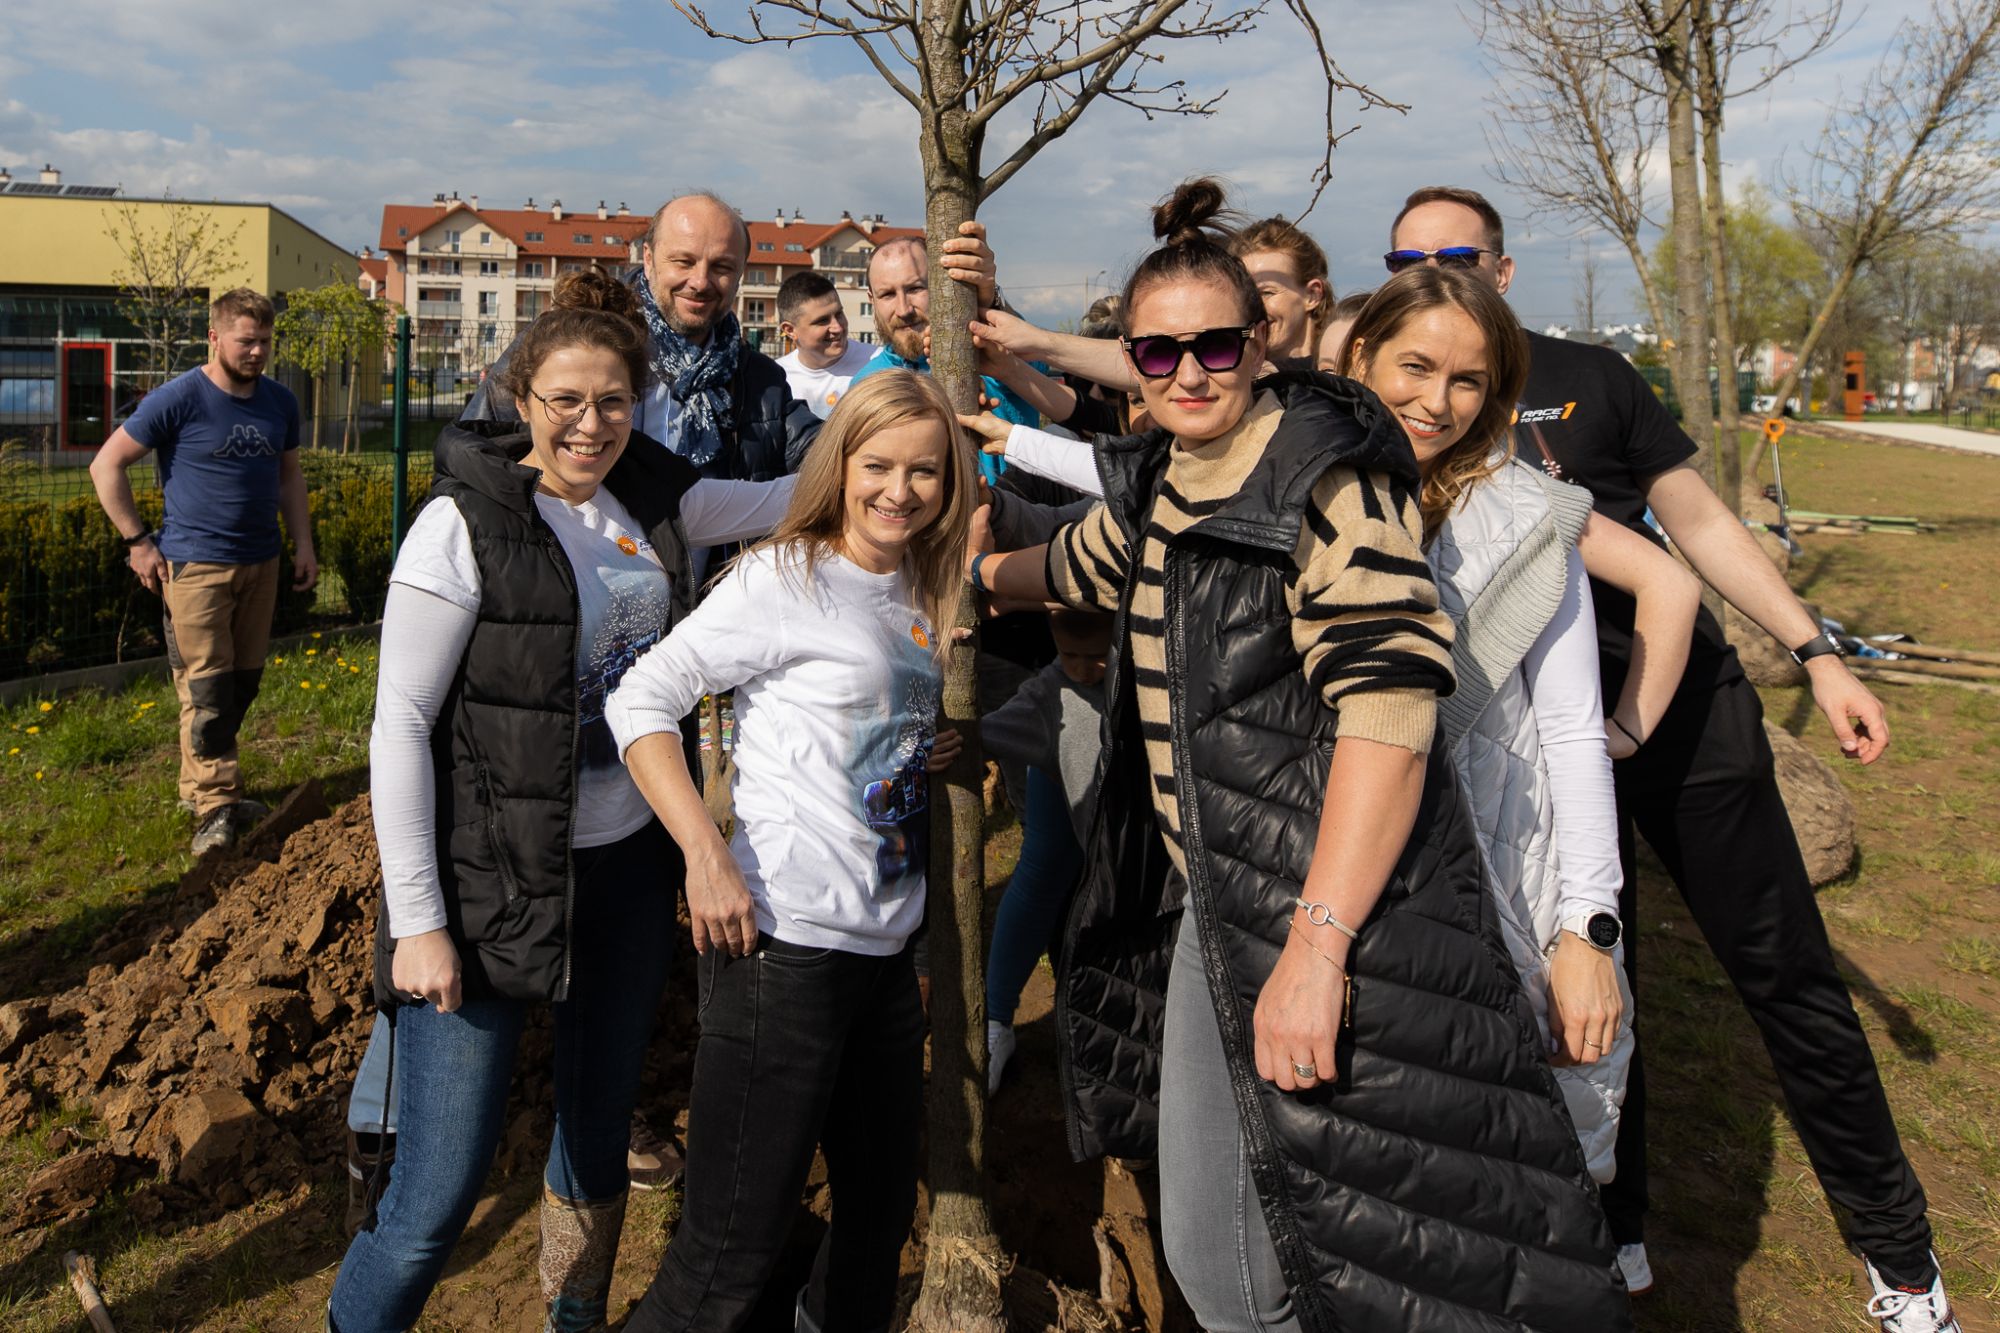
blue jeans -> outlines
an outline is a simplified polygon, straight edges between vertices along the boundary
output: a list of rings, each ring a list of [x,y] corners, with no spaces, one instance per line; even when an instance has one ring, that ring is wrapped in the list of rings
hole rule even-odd
[[[989,1020],[1011,1025],[1020,995],[1038,960],[1046,953],[1083,866],[1083,852],[1074,834],[1069,806],[1061,781],[1038,767],[1027,769],[1022,851],[996,914],[987,963],[986,1011]]]
[[[922,1124],[924,1019],[909,950],[887,957],[787,944],[764,936],[756,953],[734,960],[712,949],[699,961],[701,1034],[691,1087],[684,1212],[654,1282],[626,1325],[627,1333],[733,1333],[751,1317],[791,1229],[816,1146],[825,1154],[832,1208],[831,1222],[799,1305],[802,1326],[834,1333],[867,1333],[886,1328],[895,1308],[899,1255],[913,1222]]]
[[[373,1227],[356,1234],[335,1280],[328,1314],[337,1333],[405,1330],[415,1323],[478,1201],[499,1142],[517,1046],[533,1002],[495,997],[468,1002],[446,1015],[427,1005],[403,1006],[389,1024],[397,1083],[397,1157]],[[630,1121],[653,1021],[668,972],[676,929],[675,900],[682,878],[680,856],[657,821],[616,844],[576,850],[570,997],[554,1005],[555,1127],[544,1176],[548,1189],[567,1200],[595,1203],[625,1192]]]

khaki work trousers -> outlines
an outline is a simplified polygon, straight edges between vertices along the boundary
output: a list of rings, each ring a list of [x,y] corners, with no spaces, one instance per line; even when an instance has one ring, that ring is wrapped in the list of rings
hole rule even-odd
[[[193,803],[197,824],[215,810],[244,799],[237,747],[238,730],[260,686],[276,598],[279,561],[276,557],[257,564],[245,565],[172,561],[162,591],[165,613],[165,645],[180,709],[180,798]]]

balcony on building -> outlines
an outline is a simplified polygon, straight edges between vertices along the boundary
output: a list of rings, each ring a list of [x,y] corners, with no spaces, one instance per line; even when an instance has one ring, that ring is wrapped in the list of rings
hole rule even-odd
[[[419,300],[417,304],[418,318],[459,320],[464,316],[465,304],[461,301]]]

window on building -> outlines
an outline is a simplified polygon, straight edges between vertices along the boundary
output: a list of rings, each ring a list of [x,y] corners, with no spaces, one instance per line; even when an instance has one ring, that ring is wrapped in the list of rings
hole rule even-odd
[[[479,276],[500,276],[500,263],[496,260],[481,260],[479,268]]]
[[[536,243],[543,242],[545,238],[544,232],[539,231],[528,231],[526,234],[526,240],[531,243]]]
[[[397,230],[397,236],[400,238],[407,238],[409,233],[407,227],[399,227]]]
[[[572,238],[572,243],[586,245],[591,243],[593,238],[590,233],[573,233]]]
[[[603,239],[605,244],[611,246],[618,246],[624,244],[623,240],[616,235],[606,234]]]
[[[482,290],[477,293],[478,301],[478,312],[482,317],[493,316],[499,314],[498,292],[489,290]]]
[[[542,261],[526,261],[520,265],[520,276],[531,278],[541,278],[546,276],[546,264]]]
[[[756,246],[757,250],[761,252],[770,252],[775,250],[774,243],[766,241],[759,241]]]
[[[497,326],[493,324],[480,324],[478,331],[479,342],[483,345],[491,346],[497,343]]]
[[[860,306],[860,314],[864,317],[872,316],[872,304],[864,301]]]
[[[491,231],[485,230],[480,231],[480,245],[490,245],[492,242],[492,235]]]
[[[752,322],[763,322],[766,318],[767,303],[762,300],[746,300],[745,305],[745,318]]]
[[[805,248],[802,243],[791,242],[786,244],[785,248],[787,252],[803,253]]]

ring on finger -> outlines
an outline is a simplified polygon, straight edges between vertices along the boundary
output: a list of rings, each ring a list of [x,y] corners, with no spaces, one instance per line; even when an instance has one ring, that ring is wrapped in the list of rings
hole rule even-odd
[[[1585,1045],[1601,1051],[1605,1048],[1603,1044],[1586,1038],[1584,1042]]]
[[[1293,1062],[1292,1067],[1296,1077],[1302,1080],[1317,1080],[1318,1076],[1316,1065],[1297,1062]]]

